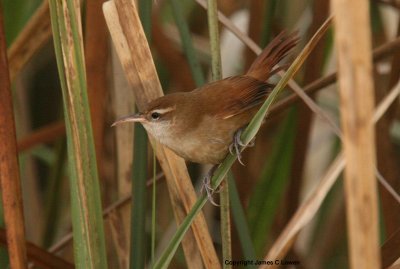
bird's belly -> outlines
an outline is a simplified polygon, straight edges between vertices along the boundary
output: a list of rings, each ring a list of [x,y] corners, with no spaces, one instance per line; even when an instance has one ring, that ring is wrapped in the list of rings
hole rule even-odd
[[[170,141],[160,141],[180,156],[187,160],[197,163],[210,164],[220,164],[227,154],[229,150],[229,146],[232,142],[233,135],[227,134],[222,137],[213,137],[206,134],[201,136],[193,134],[188,134],[184,136],[175,136],[168,139]]]
[[[180,129],[178,128],[172,128],[164,132],[158,132],[157,138],[158,138],[160,142],[188,161],[205,164],[220,164],[229,152],[229,147],[232,143],[235,132],[246,125],[252,115],[248,113],[243,113],[231,118],[223,120],[211,117],[204,117],[197,126],[190,131],[180,132],[175,131]],[[167,133],[170,135],[165,135]]]

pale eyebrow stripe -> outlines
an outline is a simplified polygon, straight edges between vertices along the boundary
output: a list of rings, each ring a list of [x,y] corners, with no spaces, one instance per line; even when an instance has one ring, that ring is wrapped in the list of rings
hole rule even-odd
[[[161,109],[156,109],[151,112],[156,112],[160,114],[164,114],[175,110],[175,107],[171,107],[167,108]]]

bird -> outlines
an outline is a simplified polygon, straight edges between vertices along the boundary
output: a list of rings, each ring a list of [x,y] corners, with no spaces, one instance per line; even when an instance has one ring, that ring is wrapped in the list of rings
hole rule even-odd
[[[186,160],[191,162],[203,164],[213,164],[212,168],[205,178],[204,185],[210,198],[213,191],[210,186],[210,180],[213,172],[229,153],[236,154],[241,163],[240,153],[244,145],[240,141],[241,132],[246,127],[273,89],[274,85],[268,82],[269,78],[284,68],[277,64],[288,55],[298,43],[299,39],[297,32],[288,34],[284,31],[279,34],[268,44],[251,65],[245,74],[229,77],[206,84],[189,92],[177,92],[160,97],[148,103],[143,110],[138,113],[123,117],[114,122],[113,126],[123,123],[132,122],[141,123],[147,131],[158,141]]]

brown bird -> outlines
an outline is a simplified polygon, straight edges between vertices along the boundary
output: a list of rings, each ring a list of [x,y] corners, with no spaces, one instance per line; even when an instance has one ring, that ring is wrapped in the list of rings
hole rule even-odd
[[[157,140],[185,159],[197,163],[219,165],[228,153],[234,149],[240,162],[240,151],[241,147],[240,138],[241,131],[250,121],[275,86],[266,81],[282,68],[276,66],[296,45],[299,39],[296,33],[288,35],[283,32],[272,40],[259,56],[255,60],[245,75],[233,76],[207,84],[190,92],[173,93],[154,100],[148,104],[144,110],[137,114],[124,117],[116,121],[113,125],[125,122],[140,122],[149,133]],[[206,188],[209,193],[209,182],[211,175],[206,178]]]

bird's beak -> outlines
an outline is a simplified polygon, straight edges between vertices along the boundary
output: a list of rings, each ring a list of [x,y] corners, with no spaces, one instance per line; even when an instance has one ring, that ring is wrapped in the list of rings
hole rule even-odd
[[[111,126],[113,127],[119,124],[129,122],[145,122],[146,120],[145,115],[141,113],[136,113],[138,114],[129,115],[121,118],[114,122]]]

